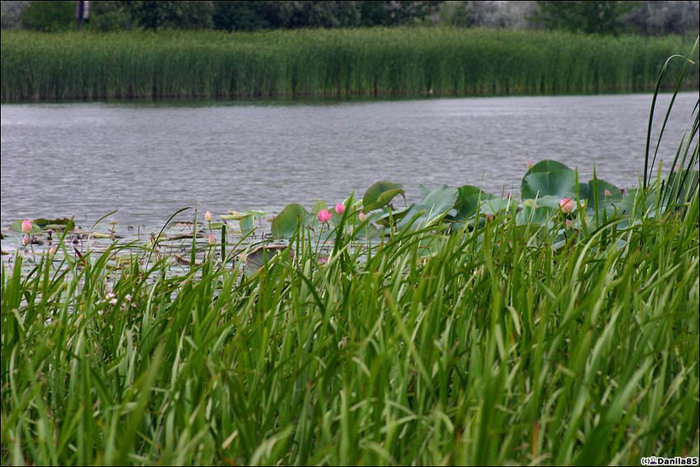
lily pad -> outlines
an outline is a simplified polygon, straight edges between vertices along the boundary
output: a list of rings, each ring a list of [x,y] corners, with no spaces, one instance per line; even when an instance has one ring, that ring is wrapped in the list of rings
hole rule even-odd
[[[379,181],[372,185],[366,192],[363,197],[363,207],[366,212],[380,208],[390,203],[393,198],[400,194],[400,195],[404,196],[405,192],[401,184],[394,183],[389,181]]]
[[[479,205],[480,201],[494,198],[494,196],[481,190],[478,187],[467,185],[458,188],[458,193],[457,200],[454,206],[457,212],[453,219],[457,221],[462,220],[475,214]]]
[[[486,200],[482,200],[480,204],[479,211],[482,214],[489,215],[489,214],[493,215],[505,210],[513,210],[517,208],[517,204],[510,198],[504,197],[493,197]]]
[[[551,160],[542,160],[536,164],[531,167],[526,174],[526,176],[533,173],[548,172],[555,170],[565,170],[574,171],[564,164],[557,161]]]
[[[411,206],[406,214],[399,223],[397,227],[402,228],[410,224],[412,228],[418,229],[432,225],[444,217],[454,206],[458,196],[458,189],[442,185],[429,193],[424,200]]]
[[[409,211],[413,205],[409,206],[410,207],[389,211],[388,211],[376,219],[376,223],[385,227],[389,227],[392,223],[395,225],[402,219],[404,218]]]
[[[555,169],[555,170],[530,173],[523,178],[521,186],[521,199],[529,199],[547,196],[555,196],[560,198],[569,197],[574,198],[576,195],[576,172],[569,169]],[[585,184],[579,184],[579,196],[582,200],[588,196],[588,186]]]
[[[19,233],[25,233],[22,230],[22,224],[23,220],[19,220],[9,225],[9,230]],[[34,235],[40,234],[43,232],[42,228],[32,221],[32,228],[29,234]]]
[[[68,218],[57,218],[53,219],[40,218],[32,220],[34,224],[45,230],[51,229],[56,230],[62,230],[64,229],[70,231],[74,230],[75,226],[74,221]]]
[[[294,203],[286,206],[279,215],[274,218],[271,227],[272,237],[279,238],[291,237],[299,226],[302,224],[309,214],[300,204]]]

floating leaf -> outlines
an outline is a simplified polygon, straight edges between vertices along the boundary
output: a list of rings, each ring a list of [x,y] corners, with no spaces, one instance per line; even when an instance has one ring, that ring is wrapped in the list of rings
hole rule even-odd
[[[529,224],[546,225],[554,217],[558,214],[557,209],[549,206],[532,206],[524,205],[522,209],[515,216],[516,225],[524,225]]]
[[[614,185],[600,179],[594,181],[593,179],[588,182],[588,189],[587,198],[591,207],[594,201],[595,184],[597,183],[598,199],[599,204],[602,204],[607,201],[619,201],[622,197],[622,193],[620,189]],[[606,197],[605,191],[607,190],[610,195]]]
[[[555,170],[565,170],[572,171],[572,169],[562,163],[552,160],[542,160],[530,168],[526,174],[526,176],[533,173],[548,172]]]
[[[398,221],[405,217],[405,216],[413,205],[405,208],[389,211],[383,214],[376,219],[376,223],[385,227],[389,227],[392,223],[396,225]]]
[[[561,198],[567,197],[576,198],[576,172],[569,169],[557,169],[546,172],[538,172],[530,173],[523,178],[521,186],[521,199],[528,199],[546,196],[555,196]],[[586,198],[588,194],[588,186],[585,184],[579,184],[579,195],[580,199]]]
[[[227,214],[219,216],[221,219],[228,220],[239,220],[239,221],[248,217],[261,217],[267,214],[266,212],[253,210],[245,211],[241,212],[232,210]]]
[[[74,221],[68,218],[57,218],[53,219],[39,218],[33,220],[33,223],[43,229],[63,230],[64,229],[70,231],[74,230],[75,226]]]
[[[474,186],[466,185],[458,188],[458,193],[457,200],[454,206],[457,212],[454,218],[456,221],[462,220],[476,213],[480,201],[495,198],[491,195]]]
[[[23,220],[19,220],[9,225],[9,230],[19,233],[25,233],[23,232],[22,231],[22,224]],[[37,224],[33,222],[32,224],[32,228],[30,232],[30,235],[35,235],[40,234],[44,231]]]
[[[363,205],[365,212],[380,208],[390,203],[393,198],[399,194],[404,195],[404,191],[402,185],[388,181],[379,181],[372,185],[366,192],[363,197]]]
[[[279,215],[274,218],[272,222],[271,228],[272,236],[278,238],[291,237],[294,233],[300,224],[302,224],[309,214],[300,204],[293,203],[286,206]]]
[[[516,209],[517,205],[515,204],[511,198],[503,197],[493,197],[486,200],[482,200],[480,204],[479,211],[482,214],[488,215],[489,214],[496,214],[502,211],[510,209]]]
[[[402,228],[410,224],[412,228],[418,229],[432,225],[444,217],[454,206],[458,195],[458,189],[442,185],[429,193],[424,200],[419,203],[412,205],[403,219],[399,222],[398,227]]]
[[[239,258],[245,262],[244,270],[247,275],[261,268],[275,256],[288,248],[288,245],[272,244],[267,244],[265,245],[260,245],[248,252],[241,255]]]
[[[255,229],[254,228],[254,217],[252,216],[248,216],[241,218],[239,221],[239,225],[241,232],[245,234],[250,232]]]

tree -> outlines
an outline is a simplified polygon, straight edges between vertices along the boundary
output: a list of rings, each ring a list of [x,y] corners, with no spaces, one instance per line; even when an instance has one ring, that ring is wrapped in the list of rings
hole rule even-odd
[[[628,25],[630,30],[637,33],[648,35],[681,34],[691,33],[697,36],[699,27],[699,3],[695,1],[643,1],[640,5],[622,18],[623,22]]]
[[[638,2],[610,1],[538,1],[539,10],[535,13],[533,18],[536,23],[548,29],[565,29],[573,32],[596,33],[617,34],[624,29],[624,25],[620,18],[638,6]]]
[[[28,29],[49,32],[65,31],[75,27],[75,13],[76,5],[74,1],[50,1],[42,2],[32,1],[20,15],[20,21],[22,26]]]
[[[270,28],[271,24],[268,19],[266,12],[267,8],[266,2],[258,1],[214,1],[213,21],[213,25],[215,29],[228,31],[237,30],[249,31]]]
[[[437,14],[441,1],[362,1],[360,6],[361,14],[361,24],[364,26],[373,26],[377,25],[392,26],[397,26],[423,22],[429,17]]]
[[[213,2],[209,1],[132,1],[127,3],[132,17],[139,26],[148,29],[176,28],[181,29],[206,29],[214,27],[212,17],[214,10]]]

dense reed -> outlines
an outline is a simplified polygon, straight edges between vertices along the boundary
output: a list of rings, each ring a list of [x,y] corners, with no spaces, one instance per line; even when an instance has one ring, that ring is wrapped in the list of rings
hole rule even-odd
[[[613,217],[586,236],[573,235],[560,249],[551,248],[559,227],[521,226],[503,214],[472,230],[450,235],[432,231],[402,231],[370,251],[352,248],[342,235],[327,263],[319,264],[312,241],[302,235],[292,240],[293,256],[286,249],[249,277],[216,256],[174,275],[164,260],[144,265],[137,256],[116,270],[108,262],[117,250],[54,264],[42,257],[28,275],[22,275],[21,255],[12,269],[2,269],[2,464],[367,464],[633,464],[646,455],[698,455],[698,260],[698,191],[683,211],[646,216],[629,225]]]
[[[192,32],[127,32],[104,34],[77,33],[47,34],[24,32],[2,32],[2,101],[81,99],[193,97],[226,98],[304,96],[451,96],[651,91],[665,58],[674,53],[687,53],[688,45],[679,37],[651,38],[631,36],[611,37],[580,35],[557,32],[438,28],[374,28],[370,29],[273,31],[249,33]],[[665,78],[662,88],[669,88],[677,82],[680,66],[673,65]],[[698,88],[698,72],[695,66],[685,86]]]

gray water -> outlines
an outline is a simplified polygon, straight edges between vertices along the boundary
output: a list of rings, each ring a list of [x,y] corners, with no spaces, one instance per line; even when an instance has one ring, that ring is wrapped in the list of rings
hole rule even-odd
[[[643,170],[643,155],[651,95],[627,95],[437,99],[371,102],[155,104],[151,103],[89,103],[2,105],[1,206],[2,228],[20,218],[75,216],[77,222],[89,225],[115,208],[119,211],[110,219],[155,228],[181,207],[198,205],[219,215],[231,210],[260,209],[274,213],[290,202],[299,202],[310,208],[316,198],[335,204],[355,190],[359,198],[374,181],[386,179],[404,184],[410,201],[418,196],[418,186],[474,184],[496,195],[504,191],[517,193],[528,160],[555,159],[579,170],[583,180],[591,177],[594,163],[599,177],[622,187],[636,185]],[[679,94],[659,155],[669,165],[689,118],[698,93]],[[670,95],[659,98],[658,128]]]

